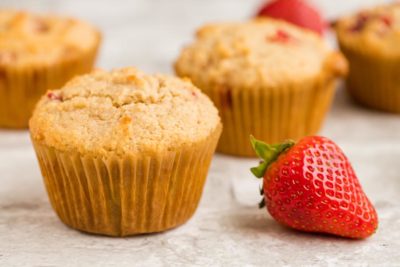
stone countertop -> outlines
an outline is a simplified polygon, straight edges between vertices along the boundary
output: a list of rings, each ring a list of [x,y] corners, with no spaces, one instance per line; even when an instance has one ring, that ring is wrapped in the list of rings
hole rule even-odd
[[[367,194],[376,206],[380,220],[380,227],[375,235],[365,241],[355,241],[332,237],[307,234],[292,231],[277,224],[265,211],[257,209],[259,181],[251,176],[248,169],[257,163],[257,159],[242,159],[220,155],[214,157],[200,206],[192,219],[181,227],[164,233],[125,238],[111,238],[84,234],[68,228],[61,223],[50,207],[33,150],[30,144],[28,133],[24,131],[0,131],[0,266],[229,266],[400,266],[400,116],[370,111],[356,105],[348,98],[343,89],[339,89],[321,134],[329,137],[337,142],[349,157]],[[133,65],[151,72],[171,72],[170,65],[182,45],[189,41],[196,27],[207,21],[247,18],[259,3],[255,0],[227,0],[117,1],[79,1],[29,0],[22,2],[10,0],[1,0],[1,6],[71,14],[91,21],[103,29],[105,41],[99,61],[99,66],[107,69],[118,66]],[[324,8],[333,14],[334,6],[321,1]]]

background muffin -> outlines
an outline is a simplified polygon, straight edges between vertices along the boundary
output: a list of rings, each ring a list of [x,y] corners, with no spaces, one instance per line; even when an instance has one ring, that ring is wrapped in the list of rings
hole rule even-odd
[[[222,23],[205,26],[198,31],[195,42],[184,49],[175,64],[176,71],[179,76],[188,77],[212,99],[220,111],[224,127],[217,151],[236,155],[255,156],[248,139],[250,134],[269,143],[279,142],[286,138],[297,139],[305,135],[315,134],[319,129],[331,102],[336,78],[345,74],[347,65],[345,59],[339,54],[330,50],[316,34],[281,21],[270,19],[259,19],[243,23]]]
[[[20,128],[27,127],[29,118],[36,103],[40,97],[48,89],[59,87],[75,75],[82,74],[91,70],[96,56],[100,40],[100,34],[92,26],[74,19],[51,16],[44,16],[15,11],[2,11],[0,13],[0,127]]]
[[[348,59],[350,64],[350,71],[347,82],[347,86],[348,90],[355,100],[364,105],[381,110],[400,113],[400,4],[396,3],[358,12],[358,14],[341,19],[336,26],[339,44],[343,52]]]
[[[101,71],[75,78],[60,90],[52,91],[42,98],[36,108],[30,123],[31,135],[45,182],[51,203],[62,221],[69,226],[87,232],[118,236],[162,231],[181,224],[188,220],[194,212],[199,202],[209,165],[221,131],[221,125],[217,110],[209,99],[190,83],[179,79],[161,75],[148,75],[130,68],[113,71],[109,73]]]

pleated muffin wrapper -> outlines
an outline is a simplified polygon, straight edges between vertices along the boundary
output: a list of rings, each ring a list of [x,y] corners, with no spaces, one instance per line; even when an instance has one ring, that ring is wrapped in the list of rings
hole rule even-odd
[[[218,126],[206,139],[193,144],[187,144],[175,151],[167,151],[143,155],[99,157],[92,155],[82,155],[76,152],[63,152],[43,144],[36,140],[32,140],[37,156],[51,204],[62,222],[75,229],[91,233],[113,236],[126,236],[147,233],[160,232],[183,224],[193,215],[197,207],[201,196],[211,160],[221,133],[222,126]]]
[[[393,113],[400,113],[400,57],[390,57],[369,51],[360,47],[358,49],[354,49],[347,47],[341,42],[340,43],[341,49],[349,61],[350,67],[350,72],[346,82],[348,91],[355,101],[367,107]]]
[[[200,86],[213,101],[219,110],[224,127],[217,151],[228,154],[239,156],[254,157],[255,153],[251,146],[249,136],[253,136],[268,143],[279,143],[287,139],[297,140],[304,136],[317,134],[330,107],[336,86],[336,80],[347,73],[347,62],[341,54],[333,53],[327,60],[320,74],[312,79],[299,81],[295,83],[278,86],[271,88],[226,88],[219,86]]]
[[[37,102],[44,93],[49,89],[53,89],[61,87],[70,79],[77,75],[83,74],[91,71],[93,67],[96,57],[100,42],[100,36],[98,42],[92,50],[69,57],[67,56],[63,59],[57,62],[51,64],[47,64],[22,66],[15,65],[11,66],[4,65],[0,65],[0,127],[11,128],[27,128],[29,119]]]

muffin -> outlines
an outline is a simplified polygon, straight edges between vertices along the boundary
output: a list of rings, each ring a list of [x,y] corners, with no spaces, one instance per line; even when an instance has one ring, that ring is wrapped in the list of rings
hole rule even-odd
[[[347,82],[347,88],[351,96],[358,102],[368,107],[389,112],[400,113],[400,4],[396,3],[362,11],[355,15],[346,17],[339,20],[336,26],[336,30],[338,38],[339,46],[349,61],[350,70]]]
[[[319,129],[331,102],[337,78],[346,74],[347,62],[341,54],[330,49],[317,34],[279,20],[261,18],[247,22],[223,23],[204,26],[198,31],[195,42],[183,49],[175,64],[176,73],[180,76],[189,78],[212,99],[219,110],[224,128],[217,150],[224,153],[241,156],[255,156],[249,141],[250,134],[269,143],[280,142],[285,139],[298,139],[303,136],[315,134]]]
[[[113,236],[122,236],[163,231],[185,223],[195,211],[200,199],[212,156],[215,150],[222,128],[217,110],[209,99],[189,82],[177,78],[161,75],[147,75],[130,67],[109,72],[98,71],[75,78],[59,90],[51,91],[41,98],[30,121],[31,138],[36,152],[51,204],[61,220],[68,226],[82,231]]]
[[[45,16],[16,11],[0,10],[0,127],[13,128],[24,128],[28,126],[28,121],[36,103],[39,99],[48,89],[60,87],[71,78],[76,75],[85,73],[91,70],[95,59],[100,41],[100,35],[98,31],[88,24],[72,19],[53,16]]]

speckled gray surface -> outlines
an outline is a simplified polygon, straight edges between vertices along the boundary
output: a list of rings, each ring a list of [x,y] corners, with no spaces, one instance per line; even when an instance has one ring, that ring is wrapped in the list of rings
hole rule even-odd
[[[253,159],[241,159],[218,155],[214,158],[201,203],[195,216],[187,223],[181,227],[165,233],[120,239],[87,235],[67,228],[58,219],[49,205],[35,157],[26,132],[0,131],[0,266],[232,266],[400,266],[400,116],[369,111],[355,105],[349,100],[343,90],[339,90],[322,133],[338,142],[351,160],[367,194],[376,206],[380,219],[379,231],[368,240],[354,241],[337,238],[299,233],[287,229],[274,222],[265,210],[257,209],[259,182],[249,174],[248,169],[257,162]],[[126,65],[134,65],[148,71],[171,72],[170,64],[182,45],[190,39],[194,28],[208,20],[238,19],[247,17],[257,5],[257,0],[231,1],[227,0],[203,1],[194,0],[152,1],[63,1],[39,1],[29,0],[21,3],[11,0],[1,0],[0,6],[19,6],[37,10],[64,12],[89,20],[103,28],[105,41],[99,63],[101,67],[108,68]],[[322,0],[322,5],[332,14],[341,8]],[[97,8],[95,12],[90,9],[95,4]]]

